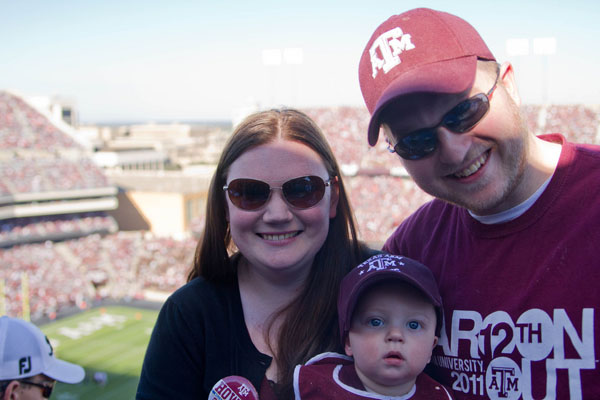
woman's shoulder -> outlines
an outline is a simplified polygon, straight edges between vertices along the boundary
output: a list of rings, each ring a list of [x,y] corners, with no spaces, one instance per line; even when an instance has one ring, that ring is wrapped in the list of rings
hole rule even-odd
[[[170,326],[169,330],[194,332],[191,335],[207,336],[206,327],[211,327],[211,332],[215,332],[227,326],[238,331],[243,328],[243,312],[239,292],[236,285],[227,285],[210,282],[200,278],[195,278],[174,292],[162,305],[157,324],[163,327]]]
[[[196,277],[178,289],[167,298],[167,303],[170,303],[180,308],[191,309],[213,309],[216,307],[223,307],[239,299],[239,293],[236,284],[217,283],[208,281],[201,277]]]

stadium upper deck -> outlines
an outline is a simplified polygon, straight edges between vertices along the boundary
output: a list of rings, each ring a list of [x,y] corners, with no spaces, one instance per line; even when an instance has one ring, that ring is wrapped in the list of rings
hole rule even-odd
[[[0,91],[0,247],[26,242],[74,237],[96,231],[116,231],[116,222],[101,212],[116,208],[116,188],[110,184],[100,169],[94,165],[82,146],[68,134],[55,126],[41,111],[37,110],[17,95]],[[92,223],[87,223],[89,216],[80,213],[95,213]],[[80,229],[72,229],[74,225]]]
[[[22,99],[6,92],[0,92],[0,181],[0,196],[14,195],[22,193],[33,193],[59,191],[78,189],[98,189],[110,187],[108,181],[100,169],[94,165],[82,147],[71,137],[54,126],[49,119],[29,105]]]

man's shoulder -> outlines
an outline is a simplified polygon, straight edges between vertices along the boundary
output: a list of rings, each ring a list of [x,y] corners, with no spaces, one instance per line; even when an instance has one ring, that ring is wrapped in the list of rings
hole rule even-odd
[[[433,199],[423,205],[405,219],[396,230],[401,232],[409,229],[412,233],[416,229],[418,231],[428,231],[438,224],[440,218],[447,218],[457,214],[462,209],[459,207],[439,199]]]
[[[568,140],[565,136],[561,134],[556,133],[554,134],[546,134],[540,135],[537,137],[545,141],[557,143],[568,148],[572,148],[576,152],[580,154],[594,158],[597,160],[600,159],[600,144],[596,144],[580,142],[575,142]]]
[[[458,207],[445,201],[435,198],[434,198],[421,206],[405,220],[418,219],[424,219],[441,214],[445,213],[452,212]]]
[[[600,160],[600,145],[580,143],[573,144],[577,152],[583,156],[591,158],[594,162],[598,163]]]

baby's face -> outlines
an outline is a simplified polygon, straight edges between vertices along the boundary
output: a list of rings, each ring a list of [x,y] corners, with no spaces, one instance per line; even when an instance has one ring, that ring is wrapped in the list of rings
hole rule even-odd
[[[385,283],[371,288],[361,297],[353,314],[351,326],[345,345],[346,354],[354,357],[357,374],[367,389],[380,394],[392,396],[404,395],[409,392],[418,376],[430,360],[433,349],[437,343],[436,331],[436,315],[434,307],[416,288],[404,283]]]

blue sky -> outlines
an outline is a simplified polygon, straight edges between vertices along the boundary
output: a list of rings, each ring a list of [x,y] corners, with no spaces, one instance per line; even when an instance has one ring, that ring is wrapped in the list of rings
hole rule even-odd
[[[542,102],[600,104],[600,82],[597,71],[599,64],[600,2],[591,0],[553,1],[460,1],[344,1],[308,0],[292,2],[258,0],[252,1],[184,1],[0,0],[0,89],[9,89],[28,95],[60,95],[75,101],[83,122],[139,120],[179,120],[230,119],[239,109],[277,104],[299,107],[316,106],[363,105],[357,78],[357,64],[364,46],[375,28],[388,17],[411,8],[424,6],[450,12],[466,19],[480,32],[499,61],[509,60],[514,64],[522,98],[525,103]],[[518,38],[532,39],[555,36],[557,47],[555,56],[507,56],[506,39]],[[262,58],[263,49],[303,48],[302,65],[264,66]]]

